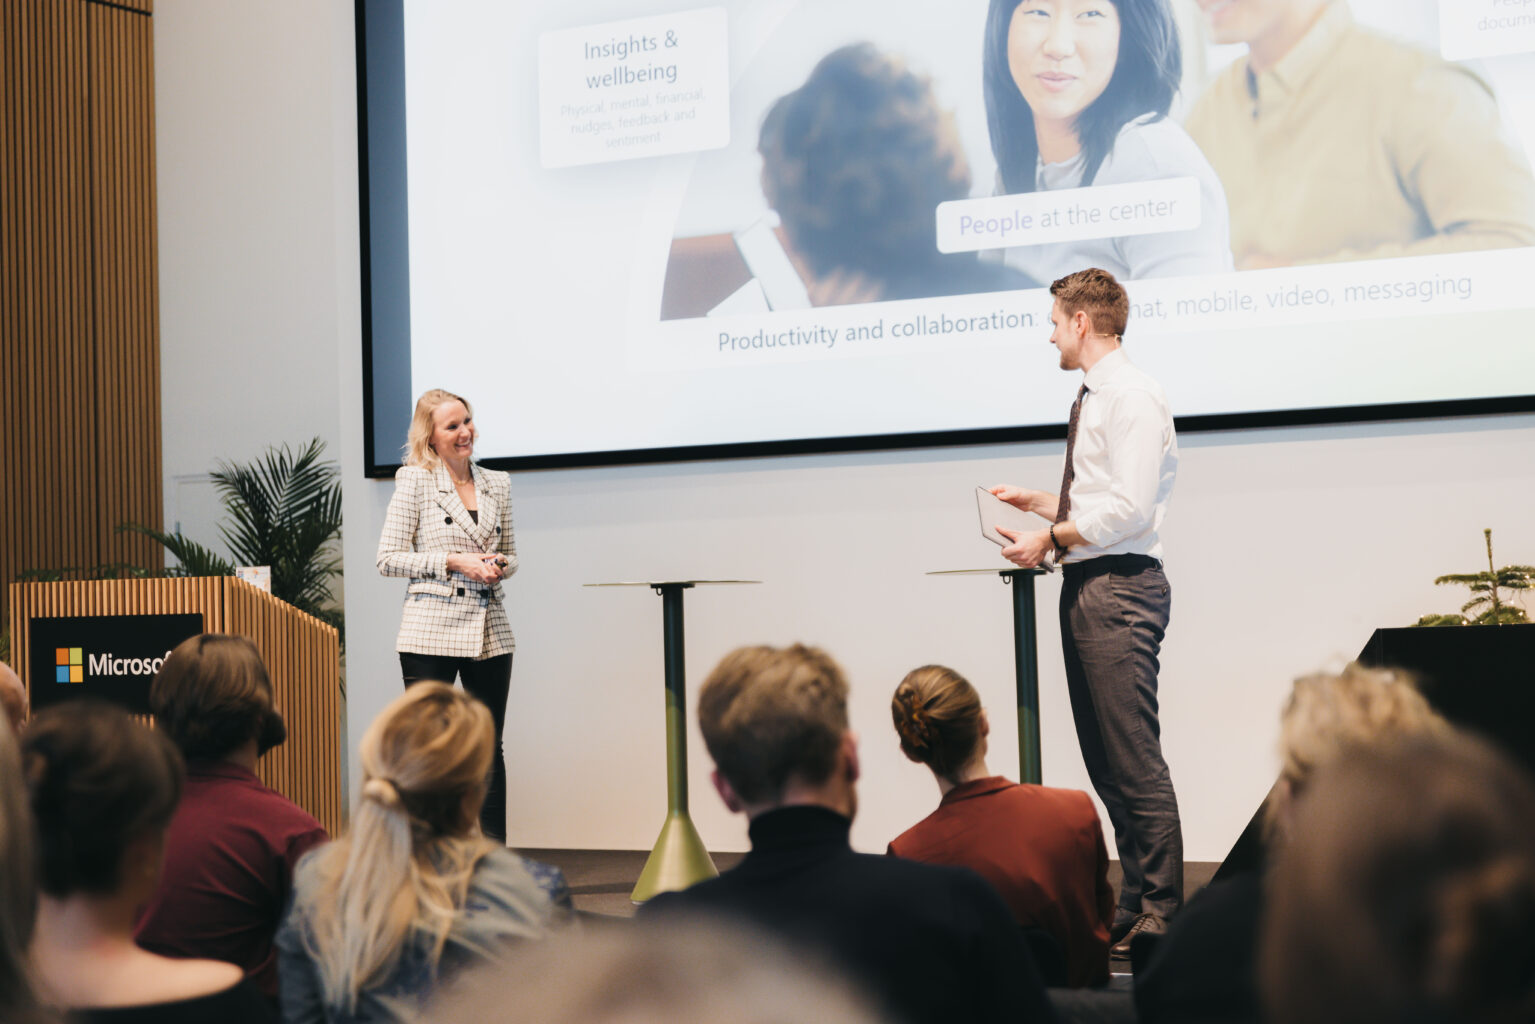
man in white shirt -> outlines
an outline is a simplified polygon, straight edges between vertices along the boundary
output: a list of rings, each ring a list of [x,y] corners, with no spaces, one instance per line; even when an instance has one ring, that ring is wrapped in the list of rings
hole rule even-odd
[[[1060,613],[1067,682],[1079,741],[1089,776],[1111,818],[1124,876],[1113,931],[1113,955],[1125,957],[1136,934],[1161,932],[1182,901],[1183,849],[1177,802],[1160,745],[1157,693],[1158,654],[1170,613],[1170,590],[1162,569],[1159,533],[1175,478],[1178,456],[1173,420],[1159,384],[1131,363],[1120,347],[1130,305],[1123,289],[1109,272],[1095,268],[1076,272],[1053,283],[1052,336],[1063,370],[1083,370],[1085,379],[1069,417],[1066,464],[1059,494],[1007,486],[992,488],[994,495],[1051,523],[1047,529],[1031,532],[1000,530],[1012,543],[1001,553],[1017,565],[1033,568],[1052,555],[1064,569]]]

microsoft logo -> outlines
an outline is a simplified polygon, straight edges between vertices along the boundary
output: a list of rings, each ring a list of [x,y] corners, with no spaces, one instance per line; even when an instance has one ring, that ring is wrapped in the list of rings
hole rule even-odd
[[[56,683],[83,683],[83,649],[79,647],[55,649]]]

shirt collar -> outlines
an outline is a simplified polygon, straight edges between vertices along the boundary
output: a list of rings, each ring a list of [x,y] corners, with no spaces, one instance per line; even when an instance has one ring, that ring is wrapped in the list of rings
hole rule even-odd
[[[1261,104],[1265,98],[1277,100],[1299,91],[1333,56],[1333,51],[1353,24],[1352,16],[1344,0],[1332,0],[1308,31],[1274,67],[1256,76],[1248,65],[1247,82],[1256,102]]]
[[[1084,376],[1084,384],[1091,393],[1101,389],[1121,367],[1128,365],[1128,358],[1125,354],[1122,346],[1102,357]]]
[[[953,787],[941,798],[940,805],[946,805],[967,799],[984,795],[1011,787],[1015,785],[1003,776],[992,776],[984,778],[972,780]]]
[[[186,765],[186,774],[190,777],[217,777],[260,781],[257,775],[241,766],[225,760],[205,760],[197,759],[188,761]]]

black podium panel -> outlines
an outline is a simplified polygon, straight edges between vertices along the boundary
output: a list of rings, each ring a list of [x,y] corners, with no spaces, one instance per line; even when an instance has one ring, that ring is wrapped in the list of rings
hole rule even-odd
[[[1399,669],[1413,674],[1430,704],[1452,724],[1489,739],[1535,774],[1535,623],[1497,626],[1411,627],[1377,629],[1358,656],[1359,663],[1368,667]],[[1215,875],[1216,880],[1262,866],[1261,804]]]
[[[1377,629],[1357,659],[1365,666],[1403,669],[1416,676],[1429,703],[1453,724],[1489,738],[1535,773],[1535,624]]]

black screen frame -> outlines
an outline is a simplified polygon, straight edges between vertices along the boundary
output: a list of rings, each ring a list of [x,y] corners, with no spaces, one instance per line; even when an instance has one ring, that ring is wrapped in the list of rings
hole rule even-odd
[[[355,0],[361,269],[364,475],[376,479],[392,477],[402,464],[400,454],[416,396],[410,393],[410,330],[403,12],[403,0]],[[562,453],[478,459],[486,467],[508,470],[567,468],[1012,443],[1065,438],[1064,409],[1062,422],[1051,424]],[[1180,433],[1481,416],[1535,412],[1535,394],[1514,396],[1257,411],[1174,417]]]

